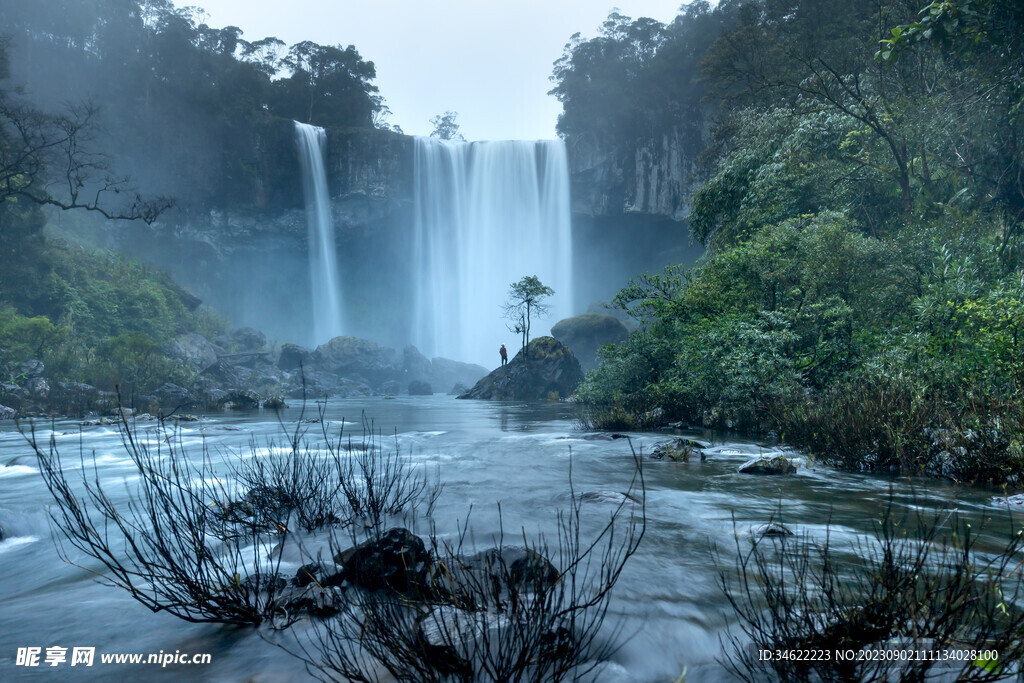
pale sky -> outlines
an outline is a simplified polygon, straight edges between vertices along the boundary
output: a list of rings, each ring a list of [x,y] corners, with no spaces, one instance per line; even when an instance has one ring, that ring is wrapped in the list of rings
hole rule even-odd
[[[239,26],[249,41],[275,35],[289,45],[307,39],[322,44],[355,45],[363,59],[374,62],[377,73],[375,82],[393,113],[388,122],[401,126],[406,134],[426,135],[433,129],[428,119],[447,110],[458,111],[457,122],[467,140],[555,138],[555,124],[562,105],[549,94],[552,65],[574,32],[592,38],[612,7],[632,18],[647,16],[666,23],[675,17],[682,0],[519,0],[513,3],[483,0],[206,0],[176,0],[176,5],[197,5],[207,11],[206,23],[213,27]]]

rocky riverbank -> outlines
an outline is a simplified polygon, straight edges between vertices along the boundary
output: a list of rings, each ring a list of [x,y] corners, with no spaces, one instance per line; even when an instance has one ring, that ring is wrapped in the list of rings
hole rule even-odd
[[[291,343],[272,349],[261,331],[250,328],[240,328],[230,334],[211,339],[194,332],[178,336],[165,345],[164,354],[186,370],[187,382],[166,382],[149,391],[134,391],[126,387],[103,388],[80,382],[65,381],[38,360],[27,360],[7,382],[0,383],[0,419],[62,415],[76,417],[113,415],[119,405],[157,415],[180,414],[184,411],[242,410],[284,407],[289,400],[411,394],[460,393],[488,372],[484,367],[443,358],[428,359],[412,344],[400,351],[378,345],[370,340],[347,336],[337,337],[311,350]]]

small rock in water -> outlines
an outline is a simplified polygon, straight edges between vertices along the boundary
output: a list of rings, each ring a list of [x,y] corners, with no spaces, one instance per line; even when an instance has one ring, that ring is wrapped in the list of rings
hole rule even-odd
[[[765,524],[759,525],[751,528],[751,534],[756,537],[786,537],[794,535],[792,531],[780,523],[771,522]]]
[[[11,420],[17,417],[17,411],[7,406],[0,405],[0,420]]]
[[[741,465],[738,471],[745,474],[770,475],[778,475],[795,473],[797,468],[784,456],[779,455],[771,458],[765,457],[753,459]]]
[[[701,461],[705,461],[706,457],[699,443],[689,439],[679,438],[674,440],[659,443],[654,446],[651,455],[652,458],[658,460],[670,460],[676,462],[688,462],[692,455],[699,455]]]

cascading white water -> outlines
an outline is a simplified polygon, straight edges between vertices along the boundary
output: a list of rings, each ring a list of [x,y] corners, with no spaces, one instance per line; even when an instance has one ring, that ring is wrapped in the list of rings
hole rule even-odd
[[[342,333],[342,295],[336,255],[336,248],[324,160],[326,137],[325,129],[295,121],[295,128],[305,201],[308,230],[309,254],[309,266],[312,290],[313,330],[312,344],[320,344]]]
[[[553,323],[572,314],[573,296],[568,164],[563,141],[455,142],[419,137],[415,141],[415,261],[413,283],[416,288],[414,342],[424,353],[496,366],[498,346],[504,342],[513,355],[520,346],[519,335],[510,332],[502,315],[510,284],[533,274],[556,292],[548,301],[552,311],[546,319],[533,321],[531,338],[546,334]]]

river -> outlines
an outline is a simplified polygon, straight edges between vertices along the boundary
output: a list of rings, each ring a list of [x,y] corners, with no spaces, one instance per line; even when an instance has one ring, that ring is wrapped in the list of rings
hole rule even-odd
[[[741,548],[749,544],[747,530],[776,516],[781,502],[783,522],[795,530],[822,538],[831,515],[833,544],[852,543],[867,534],[894,485],[900,505],[953,506],[973,520],[1001,513],[990,493],[934,482],[835,472],[775,446],[734,438],[714,439],[706,462],[645,462],[648,524],[646,538],[617,583],[610,619],[621,619],[626,642],[602,673],[601,680],[672,681],[686,671],[686,682],[724,680],[722,636],[733,620],[720,589],[711,546],[717,543],[726,564],[735,558],[734,528],[739,531]],[[90,679],[255,681],[305,680],[304,665],[263,641],[252,629],[189,624],[166,614],[153,614],[120,590],[99,585],[89,573],[58,559],[45,509],[52,502],[21,434],[7,421],[0,429],[0,524],[5,534],[0,549],[0,681]],[[357,426],[362,410],[419,467],[438,468],[444,484],[436,515],[440,527],[451,526],[472,507],[471,525],[479,544],[497,529],[496,503],[500,501],[505,530],[553,533],[557,512],[568,506],[570,459],[576,493],[625,491],[634,472],[630,446],[647,453],[665,434],[632,434],[630,439],[602,439],[578,430],[566,404],[529,405],[466,401],[440,396],[334,400],[327,405],[326,418],[336,426],[344,419]],[[116,500],[126,501],[134,469],[113,426],[79,426],[78,421],[60,420],[35,425],[41,437],[48,440],[51,428],[63,453],[77,459],[79,445],[96,453],[101,477]],[[182,425],[182,443],[195,450],[204,440],[220,458],[248,452],[248,442],[282,437],[282,425],[272,412],[215,415]],[[209,652],[211,664],[198,666],[109,665],[16,667],[17,647],[95,647],[97,652]],[[783,451],[801,465],[796,474],[782,477],[739,475],[736,468],[750,457]],[[585,518],[595,529],[615,507],[595,497],[585,508]],[[286,426],[299,417],[294,406],[281,414]],[[299,564],[285,562],[282,568],[293,573]]]

